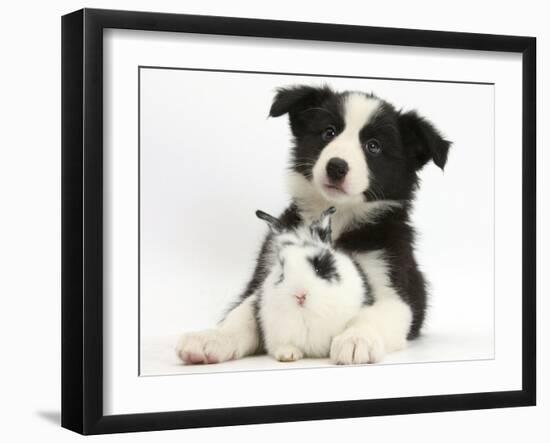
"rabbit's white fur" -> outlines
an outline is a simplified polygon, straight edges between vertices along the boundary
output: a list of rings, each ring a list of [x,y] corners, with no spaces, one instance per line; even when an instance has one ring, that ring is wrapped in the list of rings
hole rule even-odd
[[[327,224],[320,229],[328,229],[328,237],[318,235],[314,225],[280,233],[275,232],[272,244],[270,261],[272,266],[260,289],[257,304],[257,316],[266,352],[280,361],[294,361],[304,357],[329,357],[332,339],[343,331],[350,321],[369,300],[366,278],[359,267],[351,257],[332,248],[330,240],[330,221],[328,216],[318,222]],[[305,295],[304,299],[299,295]]]

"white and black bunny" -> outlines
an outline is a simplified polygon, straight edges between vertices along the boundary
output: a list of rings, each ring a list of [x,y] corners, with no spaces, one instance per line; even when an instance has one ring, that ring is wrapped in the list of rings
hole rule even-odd
[[[293,361],[306,357],[329,357],[332,339],[343,331],[348,323],[358,312],[362,306],[374,303],[366,276],[360,266],[348,255],[333,249],[331,235],[331,215],[336,211],[332,207],[321,214],[319,218],[309,225],[287,230],[277,218],[258,210],[256,216],[267,222],[272,232],[270,256],[272,264],[264,281],[259,290],[255,306],[258,323],[263,344],[267,353],[280,361]]]

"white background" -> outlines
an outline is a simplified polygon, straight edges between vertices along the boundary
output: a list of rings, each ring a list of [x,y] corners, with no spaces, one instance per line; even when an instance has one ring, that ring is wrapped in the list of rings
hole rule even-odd
[[[9,18],[2,28],[2,52],[5,60],[1,72],[2,152],[0,167],[3,210],[1,237],[2,282],[0,291],[5,301],[0,324],[4,359],[0,376],[2,433],[13,442],[39,438],[67,442],[80,437],[57,428],[59,409],[59,379],[60,257],[59,253],[60,173],[59,137],[60,89],[59,15],[83,6],[82,2],[13,3],[3,12]],[[512,441],[528,437],[534,441],[544,441],[548,433],[542,418],[548,415],[548,384],[543,377],[539,382],[539,404],[538,408],[432,414],[416,416],[388,417],[248,427],[244,428],[179,431],[137,435],[100,437],[99,440],[179,441],[183,438],[199,438],[209,440],[279,441],[290,438],[316,438],[330,442],[344,434],[359,433],[369,438],[416,440],[415,435],[421,435],[423,441],[462,441],[466,438]],[[508,9],[501,4],[418,2],[401,5],[374,3],[368,7],[342,1],[336,6],[331,2],[300,6],[295,2],[280,2],[268,5],[251,2],[203,2],[183,7],[173,2],[159,1],[154,5],[155,10],[213,14],[463,31],[535,35],[539,37],[539,54],[548,55],[548,36],[544,14],[538,2],[523,2],[520,6]],[[547,58],[539,57],[539,97],[539,125],[550,117],[542,112],[549,98],[540,81],[548,70]],[[139,1],[88,2],[87,6],[150,10],[151,3]],[[540,369],[548,364],[548,353],[539,342]],[[540,339],[545,343],[549,333],[548,325],[540,324]],[[547,309],[547,301],[540,300],[539,313]],[[540,184],[547,188],[547,182],[539,172]],[[545,128],[539,127],[539,148]],[[547,220],[547,206],[540,217]],[[547,287],[547,281],[542,275],[540,283]],[[543,235],[543,241],[548,247],[548,235]]]
[[[494,106],[492,85],[365,79],[356,79],[155,69],[143,68],[141,74],[141,300],[142,374],[159,374],[175,372],[234,370],[245,366],[237,364],[202,367],[183,367],[175,357],[173,336],[178,333],[212,327],[238,295],[250,277],[266,226],[253,215],[257,208],[280,214],[290,201],[285,183],[291,140],[287,117],[265,119],[276,87],[297,84],[330,85],[336,90],[373,91],[400,109],[416,109],[430,119],[454,143],[444,173],[430,162],[420,174],[422,183],[412,221],[418,231],[417,258],[430,284],[430,305],[422,343],[415,347],[416,353],[400,353],[396,361],[436,361],[493,358],[494,278],[494,213]],[[456,78],[461,80],[463,73],[455,72]],[[273,367],[274,361],[261,363]]]

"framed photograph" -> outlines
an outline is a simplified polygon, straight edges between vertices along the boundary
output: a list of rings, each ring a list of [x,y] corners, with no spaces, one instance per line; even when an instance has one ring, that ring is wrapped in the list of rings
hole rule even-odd
[[[535,405],[536,386],[535,283],[536,236],[535,79],[536,42],[534,38],[235,18],[84,9],[62,17],[62,426],[83,434],[92,434]]]

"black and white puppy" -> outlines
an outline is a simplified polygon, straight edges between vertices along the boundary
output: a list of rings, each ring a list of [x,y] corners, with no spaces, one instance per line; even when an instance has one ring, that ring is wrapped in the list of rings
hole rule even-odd
[[[414,257],[414,231],[410,224],[409,214],[418,184],[418,171],[431,160],[442,170],[446,163],[450,144],[431,123],[414,112],[401,112],[375,95],[349,91],[338,93],[327,87],[296,86],[278,89],[269,116],[276,117],[288,114],[294,139],[288,183],[293,201],[279,219],[288,228],[311,223],[317,215],[331,205],[337,209],[332,221],[332,232],[335,248],[350,254],[363,269],[376,302],[363,307],[342,332],[333,339],[330,351],[331,360],[339,364],[356,364],[380,361],[388,353],[404,348],[408,340],[419,336],[426,310],[426,284]],[[182,335],[177,347],[178,356],[187,364],[214,363],[239,358],[259,352],[261,348],[254,308],[258,291],[270,268],[269,251],[272,238],[268,235],[261,250],[253,276],[239,301],[215,329]]]

